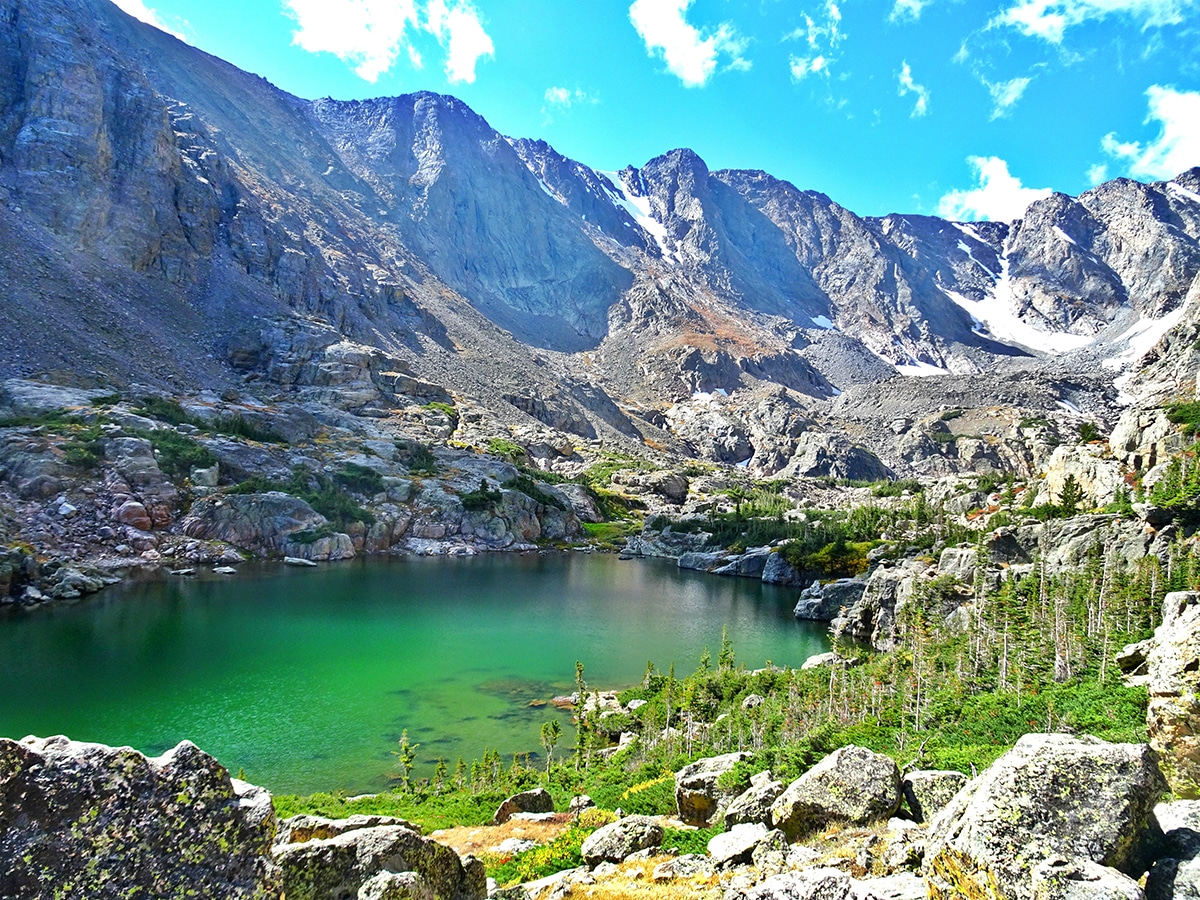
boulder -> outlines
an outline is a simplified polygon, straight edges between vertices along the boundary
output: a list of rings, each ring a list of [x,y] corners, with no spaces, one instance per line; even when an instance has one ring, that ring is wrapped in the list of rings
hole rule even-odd
[[[210,756],[186,741],[155,759],[129,749],[71,741],[64,737],[29,738],[19,742],[0,738],[0,897],[47,898],[71,895],[103,900],[139,896],[196,896],[234,898],[278,898],[278,872],[269,855],[276,822],[270,796],[264,790],[234,779]]]
[[[1148,656],[1149,696],[1147,723],[1150,746],[1159,754],[1161,769],[1176,797],[1182,799],[1200,799],[1200,592],[1170,592],[1164,599],[1163,624],[1156,629],[1153,647]]]
[[[426,838],[403,826],[378,826],[344,832],[333,837],[283,845],[276,848],[276,859],[281,870],[283,887],[287,900],[340,900],[357,895],[360,890],[380,874],[414,872],[427,884],[436,900],[464,900],[486,896],[486,878],[482,863],[472,857],[461,860],[453,850]]]
[[[788,872],[767,878],[744,894],[745,900],[923,900],[927,896],[924,881],[910,874],[859,880],[840,870],[831,868],[810,868],[797,872]]]
[[[656,865],[652,874],[652,880],[656,882],[668,881],[681,878],[701,877],[708,878],[715,874],[715,866],[713,862],[707,855],[699,854],[686,854]]]
[[[369,879],[358,889],[357,900],[435,900],[435,894],[429,884],[419,875],[413,872],[391,873],[384,872]]]
[[[1146,900],[1197,900],[1200,896],[1200,859],[1182,860],[1170,858],[1156,861],[1147,878],[1145,892]]]
[[[930,822],[941,810],[947,806],[954,796],[970,780],[963,774],[956,771],[922,770],[913,772],[904,777],[902,785],[903,794],[909,811],[916,822]]]
[[[836,639],[848,639],[865,642],[879,650],[889,650],[894,647],[897,635],[896,611],[913,597],[917,580],[928,568],[919,561],[913,560],[901,565],[895,566],[881,564],[872,572],[857,602],[846,604],[844,610],[831,622],[831,632]]]
[[[793,841],[835,823],[863,825],[889,818],[898,810],[901,800],[901,777],[895,762],[890,758],[850,744],[832,753],[791,784],[773,803],[771,809],[771,824],[783,832]]]
[[[973,585],[978,565],[978,550],[973,547],[947,547],[941,553],[938,563],[938,574],[943,575],[950,575],[956,577],[963,583],[967,585]]]
[[[780,552],[772,552],[767,558],[762,574],[761,579],[764,583],[797,586],[803,582],[800,575],[787,561]]]
[[[930,826],[924,868],[933,883],[944,889],[965,879],[993,879],[1005,896],[1018,900],[1032,900],[1032,869],[1053,856],[1095,862],[1135,876],[1145,870],[1145,836],[1155,803],[1165,787],[1149,746],[1129,744],[1111,744],[1092,737],[1080,738],[1058,734],[1026,734],[1015,746],[958,793]]]
[[[1145,895],[1138,883],[1128,876],[1114,869],[1096,864],[1088,860],[1070,860],[1060,857],[1053,857],[1034,867],[1032,875],[1033,900],[1144,900]]]
[[[861,600],[867,585],[863,581],[845,578],[822,585],[818,580],[802,592],[793,613],[796,618],[820,621],[831,621],[838,617],[844,610],[855,607]]]
[[[550,813],[554,811],[554,806],[552,797],[545,789],[539,788],[511,796],[502,802],[493,817],[494,824],[499,825],[505,823],[516,813]]]
[[[774,555],[769,547],[758,547],[750,550],[745,553],[728,557],[722,565],[712,570],[713,574],[755,578],[760,580],[769,557]]]
[[[596,830],[583,842],[581,853],[587,865],[593,867],[602,862],[620,863],[637,851],[660,846],[663,836],[663,828],[652,817],[635,815],[626,817]]]
[[[420,827],[404,819],[389,816],[356,814],[344,819],[332,820],[318,815],[302,814],[287,818],[279,822],[275,840],[276,845],[306,842],[312,840],[327,839],[350,831],[382,826],[398,826],[406,828],[417,833],[421,833]]]
[[[720,777],[731,770],[739,763],[750,758],[748,753],[736,752],[699,760],[681,769],[675,776],[675,799],[679,817],[688,824],[706,827],[714,821],[720,812],[739,792],[718,787],[717,783]]]
[[[731,801],[724,813],[724,821],[726,829],[739,824],[760,823],[767,824],[770,820],[771,806],[784,789],[783,783],[772,779],[769,770],[752,777],[750,787]]]
[[[689,551],[679,555],[677,562],[677,568],[711,572],[725,565],[729,555],[727,551]]]
[[[142,531],[150,531],[153,527],[153,522],[145,506],[140,502],[133,500],[127,500],[114,510],[113,519],[118,523],[132,527]]]
[[[707,844],[707,852],[717,867],[726,867],[749,862],[756,847],[768,833],[767,825],[760,823],[746,823],[734,825],[728,830],[713,836]]]

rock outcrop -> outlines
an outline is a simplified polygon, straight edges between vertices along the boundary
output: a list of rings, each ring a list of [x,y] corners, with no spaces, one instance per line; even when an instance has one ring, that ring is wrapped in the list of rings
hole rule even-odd
[[[1181,799],[1200,799],[1200,592],[1174,592],[1166,595],[1163,604],[1163,624],[1156,629],[1153,644],[1148,654],[1148,688],[1150,697],[1147,712],[1147,722],[1150,744],[1159,755],[1161,768],[1174,794]]]
[[[1154,806],[1165,786],[1151,750],[1143,745],[1105,743],[1095,738],[1079,738],[1055,734],[1029,734],[957,794],[931,824],[925,860],[926,874],[942,891],[965,879],[994,879],[1004,896],[1022,900],[1033,900],[1033,869],[1055,856],[1112,867],[1136,878],[1147,868],[1149,849],[1146,840]]]
[[[493,816],[493,823],[498,825],[508,821],[515,813],[548,813],[554,811],[553,799],[546,789],[538,788],[511,796],[504,800]]]
[[[675,776],[675,802],[680,819],[689,824],[705,827],[715,820],[726,805],[737,795],[738,791],[720,788],[717,783],[721,776],[730,771],[739,763],[749,758],[749,754],[738,752],[699,760],[681,769]]]

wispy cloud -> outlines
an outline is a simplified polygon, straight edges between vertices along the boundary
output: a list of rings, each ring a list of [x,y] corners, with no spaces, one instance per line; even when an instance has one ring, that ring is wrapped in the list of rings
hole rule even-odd
[[[992,21],[992,25],[1014,27],[1026,35],[1039,38],[1056,44],[1061,43],[1067,29],[1112,15],[1126,16],[1145,28],[1180,24],[1188,11],[1197,6],[1198,0],[1016,0],[1013,4],[999,13]]]
[[[934,0],[895,0],[889,17],[890,21],[915,21],[919,19],[923,10],[932,4]]]
[[[1121,142],[1113,132],[1102,138],[1102,147],[1105,152],[1122,163],[1129,174],[1137,178],[1166,179],[1200,163],[1200,92],[1177,91],[1173,88],[1153,85],[1146,92],[1148,103],[1148,113],[1145,123],[1158,122],[1161,127],[1158,136],[1146,144],[1137,141]]]
[[[1030,77],[1018,77],[1006,81],[992,82],[984,78],[980,78],[992,97],[993,108],[990,119],[994,120],[1005,117],[1022,97],[1032,80]]]
[[[687,21],[687,13],[694,0],[635,0],[629,8],[629,18],[651,57],[661,57],[669,70],[687,87],[703,87],[717,71],[720,60],[725,58],[727,68],[746,71],[752,64],[743,56],[749,43],[739,35],[731,23],[721,23],[714,29],[700,29]]]
[[[582,89],[571,89],[555,86],[546,89],[544,96],[545,104],[550,107],[566,109],[579,104],[594,104],[598,102],[597,98]]]
[[[143,0],[112,0],[116,5],[125,12],[138,20],[155,27],[182,40],[186,40],[181,34],[167,25],[156,10],[147,6]]]
[[[960,221],[985,219],[997,221],[1011,221],[1021,217],[1031,203],[1050,195],[1050,188],[1026,188],[1018,178],[1010,174],[1006,161],[997,157],[972,157],[967,160],[975,172],[977,187],[952,190],[940,198],[937,212],[944,218]]]
[[[810,75],[829,76],[831,67],[838,59],[840,46],[846,37],[841,27],[842,15],[839,7],[834,0],[827,0],[819,20],[805,13],[804,24],[783,37],[785,41],[802,41],[808,51],[789,55],[789,68],[793,79],[799,82]]]
[[[1108,179],[1108,167],[1104,164],[1096,164],[1089,167],[1086,174],[1087,179],[1090,184],[1094,186],[1100,184]]]
[[[297,23],[292,42],[310,52],[329,52],[346,62],[364,80],[374,82],[393,66],[401,50],[405,51],[412,66],[419,69],[422,65],[421,53],[410,43],[413,31],[424,31],[434,36],[446,52],[445,75],[450,82],[474,82],[476,64],[480,58],[494,55],[494,47],[484,28],[481,15],[469,0],[429,0],[421,11],[414,0],[284,0],[285,9]]]
[[[898,75],[899,95],[903,97],[911,93],[916,95],[914,107],[910,115],[914,118],[925,116],[928,112],[930,92],[927,88],[915,82],[912,75],[911,68],[905,60]]]

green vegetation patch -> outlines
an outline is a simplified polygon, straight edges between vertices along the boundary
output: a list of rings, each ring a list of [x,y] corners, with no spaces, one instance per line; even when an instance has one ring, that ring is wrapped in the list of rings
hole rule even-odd
[[[460,495],[460,500],[465,510],[476,511],[482,511],[503,500],[502,492],[498,488],[492,487],[486,478],[481,480],[479,488]]]
[[[339,485],[353,492],[370,496],[383,492],[385,488],[382,475],[375,469],[351,462],[346,462],[333,477]]]
[[[559,497],[541,489],[533,479],[523,475],[519,475],[503,483],[503,488],[519,491],[542,505],[559,509],[564,511],[568,509],[568,504]]]
[[[572,827],[546,845],[533,848],[504,861],[497,862],[488,867],[488,873],[502,888],[545,877],[565,869],[581,866],[583,862],[581,851],[582,843],[592,832],[587,829]]]

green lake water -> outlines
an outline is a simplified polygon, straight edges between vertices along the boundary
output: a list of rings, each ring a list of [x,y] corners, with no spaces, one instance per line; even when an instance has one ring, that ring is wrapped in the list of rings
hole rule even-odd
[[[559,753],[572,746],[569,715],[548,706],[529,705],[572,690],[575,660],[582,660],[590,688],[619,688],[638,683],[649,659],[665,672],[673,661],[680,675],[694,670],[706,645],[715,657],[726,625],[739,662],[753,669],[767,662],[795,666],[829,646],[823,626],[795,621],[791,613],[797,591],[763,585],[757,581],[680,571],[671,562],[574,553],[443,559],[413,558],[359,561],[307,569],[247,565],[239,576],[122,584],[77,605],[0,618],[0,736],[63,735],[159,753],[186,737],[250,780],[280,792],[380,790],[395,767],[392,752],[403,728],[419,745],[418,774],[428,774],[438,757],[476,759],[488,746],[504,753],[540,751],[541,723],[557,715],[565,728]]]

